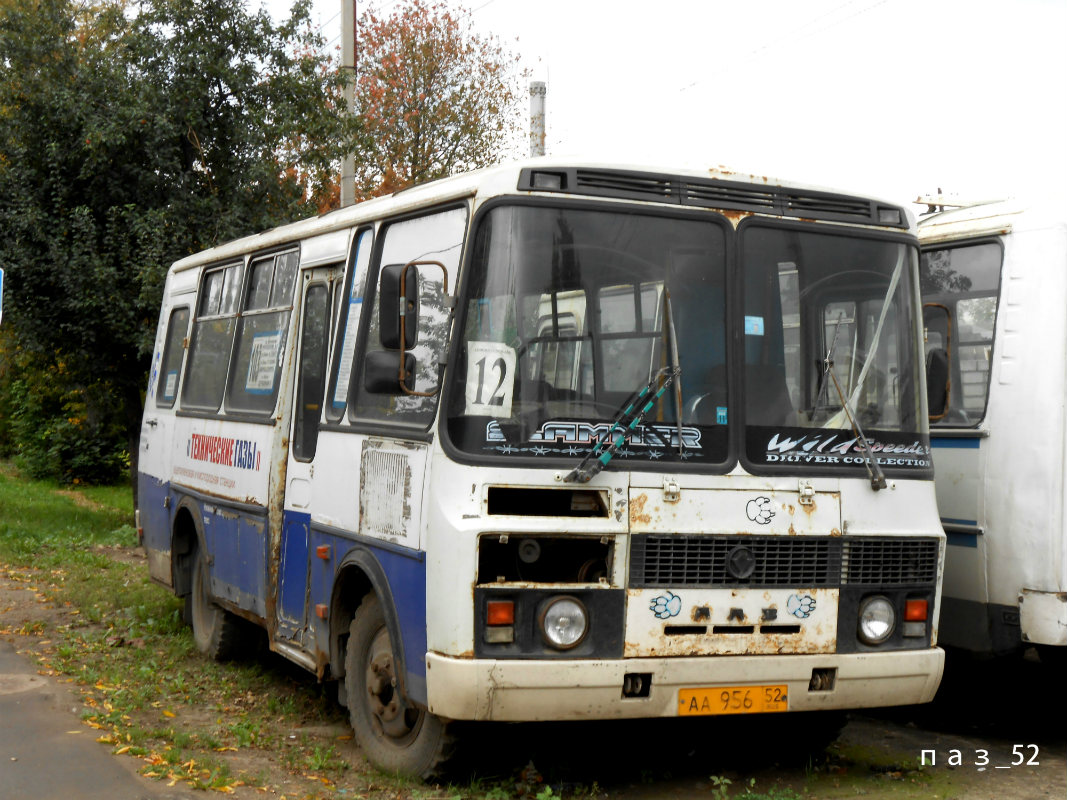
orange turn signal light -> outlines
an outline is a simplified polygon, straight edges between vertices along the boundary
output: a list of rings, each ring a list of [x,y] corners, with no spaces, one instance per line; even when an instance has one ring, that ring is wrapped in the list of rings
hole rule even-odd
[[[905,605],[905,621],[925,621],[928,616],[928,601],[925,599],[907,599]]]
[[[487,602],[487,624],[491,626],[500,625],[514,625],[514,601],[510,600],[491,600]]]

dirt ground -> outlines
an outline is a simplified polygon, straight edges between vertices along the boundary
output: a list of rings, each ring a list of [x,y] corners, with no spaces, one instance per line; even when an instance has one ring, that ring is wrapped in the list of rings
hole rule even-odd
[[[805,732],[774,718],[717,721],[668,720],[602,723],[483,726],[468,732],[467,755],[455,785],[469,787],[476,778],[522,784],[521,771],[531,763],[558,797],[593,796],[639,800],[722,796],[717,787],[726,778],[735,790],[754,778],[757,792],[790,790],[803,797],[932,797],[965,800],[1040,800],[1067,797],[1067,701],[1061,675],[1029,653],[1027,658],[1003,662],[976,662],[950,656],[942,689],[933,705],[853,714],[826,761],[813,763],[805,755]],[[36,622],[58,625],[69,623],[69,611],[51,607],[15,575],[0,569],[0,625],[1,637],[29,656],[49,644],[46,638],[15,633]],[[312,723],[283,732],[282,741],[319,739],[336,747],[360,777],[361,796],[397,797],[395,781],[378,787],[343,725]],[[232,770],[262,775],[272,794],[301,797],[310,792],[306,780],[287,772],[282,753],[247,748],[233,755]],[[110,548],[115,559],[138,562],[144,559],[139,549]],[[924,751],[934,750],[935,763],[919,769]],[[236,797],[263,797],[263,792],[244,788]],[[275,668],[287,674],[288,666],[271,661]],[[335,797],[358,796],[340,789]]]

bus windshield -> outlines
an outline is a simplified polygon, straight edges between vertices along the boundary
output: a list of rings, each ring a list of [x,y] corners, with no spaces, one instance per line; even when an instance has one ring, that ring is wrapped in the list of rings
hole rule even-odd
[[[913,469],[930,467],[927,429],[921,417],[919,368],[921,363],[914,306],[916,255],[913,245],[873,238],[822,233],[791,228],[754,225],[743,228],[741,239],[744,298],[744,360],[746,408],[746,455],[752,466],[800,463],[810,467],[864,464],[873,456],[882,467]],[[859,441],[861,432],[871,448],[869,454]]]
[[[581,459],[604,436],[635,394],[676,365],[681,369],[671,385],[629,432],[613,457],[629,462],[722,465],[732,462],[728,425],[746,423],[749,464],[776,469],[794,445],[801,453],[814,428],[839,458],[819,463],[864,465],[843,456],[860,456],[850,424],[856,421],[881,450],[920,449],[916,320],[911,312],[915,248],[901,243],[760,225],[743,226],[740,233],[744,338],[739,352],[730,352],[726,326],[728,245],[735,234],[725,220],[602,210],[501,204],[484,215],[475,235],[473,258],[463,301],[462,334],[447,415],[448,436],[458,448],[472,456]],[[731,409],[730,371],[746,396],[743,415]],[[832,348],[833,377],[824,366]]]
[[[449,434],[454,443],[471,454],[577,458],[608,431],[621,406],[671,360],[665,298],[669,292],[685,375],[630,433],[619,459],[725,461],[727,456],[726,420],[684,414],[680,429],[677,418],[677,389],[681,387],[683,405],[713,392],[726,407],[725,286],[726,237],[722,226],[706,221],[657,215],[525,206],[497,206],[484,217],[476,235],[472,270],[467,287],[461,358],[449,408]]]

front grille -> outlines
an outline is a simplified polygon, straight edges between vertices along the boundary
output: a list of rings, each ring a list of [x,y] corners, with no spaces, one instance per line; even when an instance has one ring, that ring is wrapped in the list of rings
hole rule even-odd
[[[855,538],[807,536],[742,536],[649,534],[632,536],[630,548],[630,587],[637,588],[703,587],[779,587],[834,588],[845,584],[880,586],[931,584],[936,581],[939,553],[938,540],[894,537],[871,537]],[[754,565],[750,574],[740,577],[729,569],[730,555],[739,547],[747,548]]]
[[[862,539],[858,538],[846,541],[842,561],[842,582],[855,585],[898,585],[932,583],[936,580],[940,545],[936,539],[916,539],[882,538]]]
[[[841,539],[836,537],[775,537],[684,535],[644,535],[633,537],[631,545],[631,568],[630,585],[635,588],[736,586],[757,587],[782,587],[787,586],[826,587],[838,585],[841,559]],[[728,569],[729,557],[737,547],[746,547],[755,563],[752,574],[738,578]]]

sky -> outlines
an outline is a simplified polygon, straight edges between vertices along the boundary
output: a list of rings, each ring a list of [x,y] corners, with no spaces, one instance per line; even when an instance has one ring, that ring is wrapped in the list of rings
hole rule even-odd
[[[604,161],[704,168],[714,166],[871,195],[902,203],[941,190],[964,200],[1033,195],[1067,180],[1067,0],[661,0],[655,2],[628,0],[470,0],[464,4],[478,33],[498,37],[547,88],[547,153],[554,156],[582,156]],[[332,47],[339,47],[341,0],[314,0],[312,18]],[[286,0],[268,0],[272,13],[285,12]],[[387,11],[404,0],[377,0],[376,8]],[[524,127],[528,122],[528,103],[522,110]],[[371,3],[357,0],[360,11]]]

